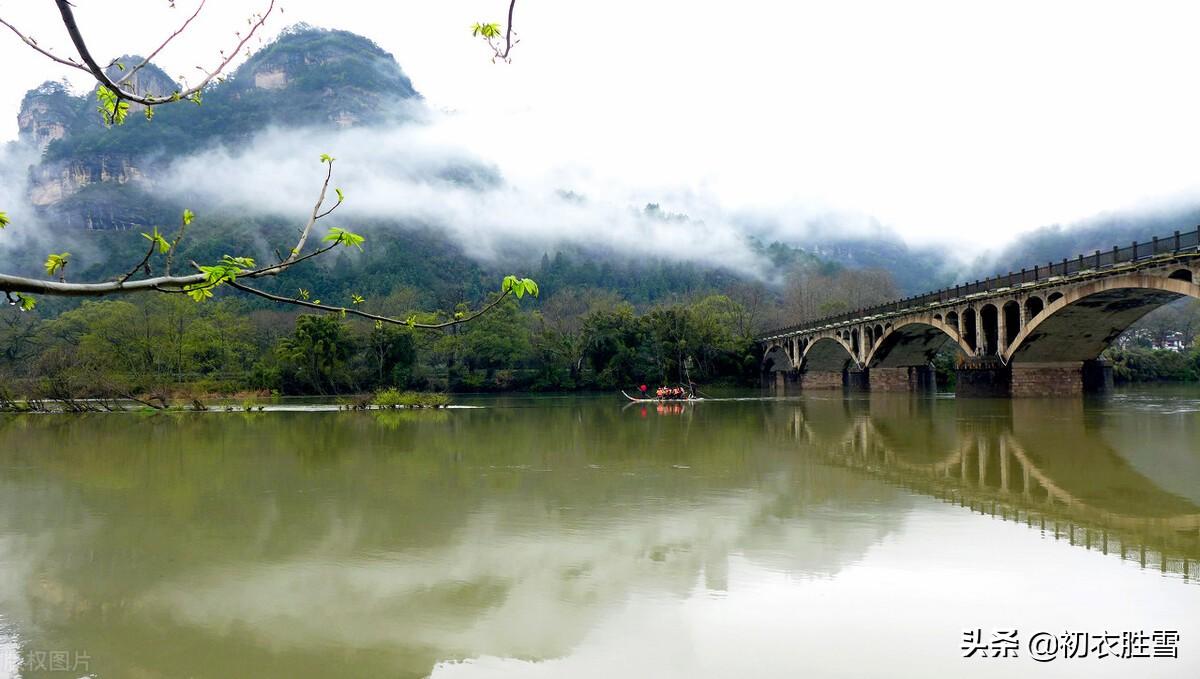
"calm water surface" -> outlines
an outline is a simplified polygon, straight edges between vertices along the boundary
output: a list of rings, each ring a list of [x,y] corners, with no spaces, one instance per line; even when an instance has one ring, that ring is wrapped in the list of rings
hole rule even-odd
[[[611,397],[478,399],[479,409],[429,412],[300,412],[0,417],[0,676],[195,677],[673,677],[1200,676],[1200,389],[1154,389],[1093,401],[813,396],[783,400],[712,401],[689,406],[629,407]],[[1019,629],[1022,641],[1036,632],[1179,630],[1179,659],[1080,659],[1035,663],[1022,646],[1016,659],[962,659],[963,630]]]

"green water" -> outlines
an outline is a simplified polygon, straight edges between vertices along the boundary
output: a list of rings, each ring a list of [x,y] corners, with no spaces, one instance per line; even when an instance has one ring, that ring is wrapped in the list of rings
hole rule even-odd
[[[0,676],[195,677],[529,677],[1200,676],[1200,388],[1125,391],[1101,401],[969,400],[876,395],[847,399],[830,394],[783,400],[712,401],[686,406],[628,406],[612,397],[476,399],[477,409],[412,412],[300,412],[4,416],[0,420]],[[962,631],[972,628],[1094,632],[1169,629],[1181,632],[1177,659],[1080,659],[1053,661],[961,658]]]

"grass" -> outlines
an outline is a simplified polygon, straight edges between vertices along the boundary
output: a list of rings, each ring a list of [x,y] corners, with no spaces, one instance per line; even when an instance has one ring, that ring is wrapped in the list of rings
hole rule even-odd
[[[441,408],[450,404],[450,398],[444,393],[426,393],[410,391],[401,392],[393,387],[376,392],[371,401],[371,405],[382,408]]]

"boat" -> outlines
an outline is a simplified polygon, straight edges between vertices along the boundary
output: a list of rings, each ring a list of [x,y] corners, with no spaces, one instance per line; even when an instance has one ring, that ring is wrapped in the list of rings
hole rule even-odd
[[[704,398],[695,396],[682,398],[658,398],[654,397],[644,398],[638,398],[631,396],[622,390],[621,392],[629,401],[637,403],[683,403],[704,401]]]

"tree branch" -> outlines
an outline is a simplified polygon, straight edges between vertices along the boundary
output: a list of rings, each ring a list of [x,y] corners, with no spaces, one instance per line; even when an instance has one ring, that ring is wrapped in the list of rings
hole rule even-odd
[[[185,234],[188,223],[188,219],[184,218],[181,222],[180,227],[171,243],[168,251],[166,257],[164,273],[170,276],[174,255],[178,244],[182,239]]]
[[[178,245],[185,233],[190,216],[190,211],[185,211],[185,216],[166,256],[164,275],[130,282],[130,278],[141,268],[147,264],[157,244],[153,240],[144,258],[130,271],[114,280],[100,283],[66,283],[64,277],[56,282],[0,273],[0,292],[39,293],[57,296],[96,297],[117,293],[150,291],[167,292],[183,292],[185,288],[203,287],[209,282],[206,273],[177,276],[171,275],[171,265]],[[274,276],[296,264],[328,252],[341,243],[333,242],[310,253],[301,255],[314,224],[322,216],[320,212],[332,174],[332,160],[330,160],[320,192],[309,219],[302,230],[300,239],[288,258],[278,264],[261,268],[238,271],[236,276],[250,279],[267,276]],[[206,287],[217,287],[219,282]]]
[[[119,280],[119,283],[124,283],[140,269],[146,266],[154,252],[154,251],[158,243],[151,241],[147,252],[140,262],[137,264]],[[149,273],[149,269],[147,269],[147,273]]]
[[[205,274],[196,274],[185,276],[161,276],[129,282],[116,280],[100,283],[66,283],[58,281],[49,281],[5,274],[0,274],[0,289],[9,292],[38,293],[56,296],[87,297],[96,297],[119,293],[153,291],[160,287],[166,289],[177,289],[206,281]]]
[[[88,68],[70,58],[62,58],[55,55],[46,49],[40,47],[34,39],[23,34],[13,25],[0,17],[0,23],[7,27],[23,41],[26,45],[57,63],[86,72],[91,72]]]
[[[182,26],[169,36],[139,64],[129,70],[126,74],[116,81],[116,85],[120,85],[128,80],[138,71],[149,63],[175,38],[183,32],[196,17],[204,7],[207,0],[201,0],[195,11],[182,25]]]
[[[276,275],[298,261],[302,250],[305,245],[315,223],[324,215],[320,214],[320,209],[324,202],[327,190],[331,178],[333,158],[327,162],[327,172],[318,197],[309,219],[301,231],[297,244],[291,251],[288,257],[278,264],[264,269],[258,270],[257,275]],[[333,207],[328,211],[332,212]]]
[[[506,60],[512,47],[512,37],[513,17],[516,0],[510,0],[510,3],[508,11],[506,29],[506,45],[503,54],[499,55],[501,59]]]
[[[496,306],[511,293],[511,290],[503,291],[492,301],[477,311],[461,318],[434,324],[410,322],[406,319],[400,319],[371,313],[352,308],[322,305],[304,300],[285,297],[253,288],[235,280],[227,282],[233,288],[277,302],[295,305],[324,312],[354,315],[364,318],[390,324],[401,325],[422,329],[443,329],[468,322],[486,313]]]
[[[276,0],[269,0],[268,8],[261,14],[248,32],[238,43],[228,56],[211,72],[206,71],[206,76],[199,84],[184,91],[167,96],[146,96],[137,94],[121,88],[120,83],[112,80],[99,65],[91,54],[78,26],[69,0],[55,0],[65,27],[84,65],[83,70],[90,72],[99,83],[113,92],[118,98],[148,106],[154,106],[168,103],[191,97],[202,90],[210,82],[237,56],[241,49],[264,23],[274,9]],[[166,42],[170,41],[174,36],[170,36]]]

